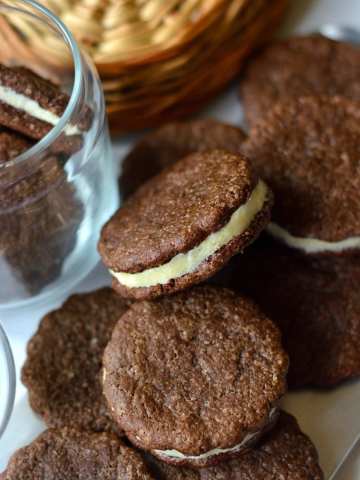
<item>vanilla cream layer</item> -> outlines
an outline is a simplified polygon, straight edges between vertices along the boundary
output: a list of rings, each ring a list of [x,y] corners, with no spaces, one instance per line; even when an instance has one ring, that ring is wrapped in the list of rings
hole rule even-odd
[[[238,444],[233,447],[224,449],[218,448],[213,449],[209,451],[199,455],[186,455],[176,450],[154,450],[154,452],[160,456],[171,458],[191,460],[196,460],[207,459],[207,458],[219,455],[226,453],[235,453],[239,451],[244,447],[255,437],[260,433],[258,432],[246,435],[242,442]]]
[[[233,447],[224,449],[220,448],[216,448],[202,454],[198,455],[187,455],[180,452],[176,450],[153,450],[157,455],[170,458],[192,460],[200,460],[219,455],[226,453],[235,453],[243,449],[255,437],[259,436],[261,429],[259,431],[247,434],[240,444],[238,444]],[[269,417],[269,422],[271,422],[274,416],[278,411],[276,407],[275,407],[270,410]]]
[[[110,273],[123,285],[130,288],[145,288],[160,284],[166,284],[172,279],[178,278],[184,275],[195,271],[200,264],[233,239],[246,231],[255,217],[262,209],[266,200],[268,190],[266,184],[260,179],[257,185],[251,194],[247,202],[239,207],[232,215],[228,223],[218,231],[211,234],[202,242],[191,250],[185,253],[178,254],[168,262],[160,266],[148,269],[138,273],[115,272],[110,269]]]
[[[293,235],[275,223],[271,223],[267,226],[267,230],[271,235],[280,240],[287,245],[294,248],[300,249],[308,253],[319,253],[328,251],[331,252],[341,252],[350,249],[360,249],[360,237],[352,237],[336,242],[329,242],[320,240],[313,238],[306,238],[293,236]]]
[[[34,100],[7,87],[0,85],[0,101],[26,113],[39,120],[50,124],[56,126],[60,119],[60,117],[53,113],[43,108]],[[76,135],[81,133],[77,126],[67,125],[64,130],[66,135]]]

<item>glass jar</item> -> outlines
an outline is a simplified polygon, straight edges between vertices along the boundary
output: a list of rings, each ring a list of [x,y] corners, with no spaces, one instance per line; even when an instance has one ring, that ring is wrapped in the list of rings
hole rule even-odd
[[[117,178],[112,156],[101,83],[89,58],[80,51],[74,39],[63,23],[42,6],[31,0],[0,0],[0,62],[8,66],[23,66],[59,85],[68,95],[68,102],[63,114],[52,120],[53,126],[37,144],[33,140],[27,149],[15,158],[0,163],[0,308],[17,307],[64,293],[85,276],[95,265],[99,259],[96,247],[101,227],[118,206]],[[22,30],[27,28],[30,22],[34,28],[46,30],[47,50],[51,47],[56,54],[40,55],[41,45],[34,43],[27,36],[27,44],[23,42]]]
[[[6,335],[0,323],[0,439],[4,432],[10,417],[14,403],[16,382],[15,377],[15,367],[9,343]]]

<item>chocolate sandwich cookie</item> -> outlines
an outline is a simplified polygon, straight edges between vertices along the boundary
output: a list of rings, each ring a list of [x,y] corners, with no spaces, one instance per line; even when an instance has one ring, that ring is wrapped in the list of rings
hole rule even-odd
[[[6,233],[10,233],[6,240],[7,245],[3,255],[14,277],[31,295],[36,295],[53,282],[57,280],[61,274],[65,261],[76,246],[78,229],[84,214],[83,206],[76,196],[72,188],[64,185],[59,191],[51,194],[48,202],[36,202],[33,211],[30,207],[19,213],[7,224],[6,231],[1,233],[0,238]],[[9,214],[4,215],[8,221]]]
[[[278,402],[285,391],[288,361],[281,345],[280,332],[252,301],[229,290],[207,286],[202,286],[151,302],[145,301],[133,304],[118,322],[104,354],[103,390],[113,417],[132,443],[168,463],[200,468],[239,456],[276,422]]]
[[[269,480],[323,480],[324,476],[318,462],[318,455],[315,447],[309,438],[301,431],[295,418],[281,410],[276,426],[262,438],[257,446],[251,449],[240,458],[209,468],[197,471],[175,467],[158,462],[152,466],[158,480]]]
[[[360,301],[358,290],[360,279],[360,264],[347,257],[336,259],[330,262],[322,259],[316,261],[298,254],[272,242],[268,244],[256,245],[247,250],[246,254],[237,260],[237,272],[233,272],[232,287],[251,296],[280,328],[285,349],[289,355],[290,363],[288,382],[291,389],[307,386],[330,387],[350,378],[360,376],[360,351],[358,347],[358,339],[360,335]]]
[[[36,294],[59,276],[65,259],[74,248],[77,238],[76,234],[84,213],[83,206],[72,186],[66,180],[66,175],[61,160],[56,156],[48,156],[36,164],[35,160],[30,164],[21,164],[22,175],[11,167],[3,171],[0,180],[0,218],[1,222],[0,237],[0,253],[6,261],[12,273],[30,294]],[[12,133],[12,138],[18,138],[18,142],[25,146],[27,142],[16,133]],[[2,143],[4,152],[9,143]]]
[[[111,335],[113,327],[122,314],[127,310],[128,304],[109,288],[104,288],[94,292],[72,296],[58,309],[46,315],[42,320],[38,330],[29,343],[27,349],[27,358],[22,371],[22,381],[28,389],[30,403],[34,411],[43,417],[48,426],[55,427],[70,425],[83,429],[88,429],[96,431],[112,430],[119,431],[108,415],[106,404],[103,397],[100,376],[103,351]]]
[[[10,67],[0,64],[0,124],[36,140],[40,140],[57,124],[64,113],[71,98],[56,85],[24,67]],[[69,124],[65,126],[64,132],[54,144],[53,153],[61,152],[70,153],[81,148],[82,143],[81,136],[82,132],[89,129],[92,121],[92,115],[89,108],[85,108],[84,112],[80,112],[76,125]]]
[[[341,95],[354,99],[360,100],[359,72],[360,68],[360,48],[347,43],[338,42],[319,35],[311,35],[304,37],[296,37],[271,43],[260,52],[257,57],[251,60],[244,74],[241,84],[241,96],[244,103],[246,116],[250,126],[254,126],[273,106],[278,101],[312,95]]]
[[[280,103],[254,128],[248,141],[244,144],[243,151],[252,161],[260,176],[267,182],[274,192],[275,200],[271,223],[267,227],[268,232],[280,241],[307,254],[341,254],[350,253],[360,249],[360,163],[359,159],[360,143],[360,103],[340,97],[308,97]]]
[[[134,192],[141,184],[178,160],[192,153],[218,149],[224,150],[235,154],[239,153],[241,146],[247,135],[240,129],[211,119],[203,119],[185,123],[179,122],[168,124],[150,133],[140,140],[126,157],[123,163],[120,181],[120,191],[124,199]]]
[[[90,433],[68,427],[61,429],[49,429],[42,434],[29,445],[17,451],[11,458],[6,471],[0,474],[0,480],[33,480],[37,479],[66,480],[149,480],[153,479],[140,455],[132,449],[124,445],[115,435],[108,433]]]
[[[224,266],[231,257],[252,242],[269,221],[272,198],[270,190],[253,172],[246,158],[219,150],[189,155],[147,182],[125,203],[103,228],[99,245],[99,250],[103,260],[114,278],[113,287],[124,297],[141,299],[152,298],[184,289],[209,277]]]

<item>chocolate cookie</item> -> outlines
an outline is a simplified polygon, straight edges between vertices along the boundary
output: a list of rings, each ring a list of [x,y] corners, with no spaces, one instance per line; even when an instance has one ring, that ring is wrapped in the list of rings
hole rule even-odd
[[[26,138],[3,127],[0,127],[0,164],[8,161],[16,157],[31,147],[32,143],[26,139]]]
[[[290,387],[295,388],[310,386],[330,387],[350,378],[360,376],[360,351],[358,345],[360,334],[360,299],[358,293],[358,287],[360,280],[360,262],[345,257],[329,262],[322,260],[316,262],[272,242],[267,244],[256,244],[241,257],[237,258],[237,267],[232,280],[232,286],[251,296],[272,320],[276,322],[281,330],[284,347],[290,358],[290,366],[288,380]]]
[[[240,152],[240,148],[246,137],[245,133],[240,129],[211,119],[205,119],[184,123],[180,122],[168,124],[149,134],[139,141],[123,161],[122,174],[120,180],[120,192],[125,199],[136,190],[141,184],[178,160],[192,153],[220,149],[236,154]]]
[[[313,35],[305,37],[296,37],[271,43],[263,49],[255,59],[251,60],[244,74],[241,84],[241,95],[245,108],[246,116],[250,126],[254,126],[258,120],[265,116],[275,103],[281,100],[285,101],[303,96],[316,95],[341,95],[355,99],[360,100],[360,86],[359,82],[360,62],[360,49],[350,44],[335,41],[319,35]]]
[[[103,389],[113,417],[133,444],[148,451],[165,462],[200,468],[239,456],[276,422],[278,401],[286,390],[287,357],[282,349],[279,331],[250,300],[225,289],[203,286],[151,302],[145,301],[133,304],[116,325],[111,339],[104,353]]]
[[[244,153],[251,159],[259,174],[272,188],[275,198],[275,204],[272,215],[272,221],[267,230],[275,237],[289,246],[310,254],[339,254],[352,252],[360,248],[360,163],[359,159],[360,143],[360,104],[342,97],[306,97],[278,104],[263,121],[258,123],[243,148]]]
[[[277,424],[270,432],[263,437],[257,446],[251,449],[240,458],[214,467],[197,471],[175,467],[158,462],[152,466],[158,480],[269,480],[323,480],[324,477],[318,462],[318,454],[310,439],[302,433],[296,420],[293,416],[281,411]]]
[[[150,471],[157,480],[201,480],[201,472],[207,469],[192,469],[185,467],[179,467],[168,464],[161,461],[150,455],[151,454],[143,454],[144,459],[148,466]]]
[[[134,194],[103,228],[99,248],[103,261],[114,277],[113,286],[122,296],[140,299],[151,298],[175,292],[208,278],[221,268],[232,256],[252,242],[269,221],[272,198],[270,190],[253,172],[248,161],[244,157],[219,150],[189,155],[147,182]]]
[[[111,336],[112,330],[120,316],[127,310],[128,304],[109,288],[104,288],[94,292],[72,296],[58,309],[46,315],[42,320],[38,330],[29,343],[27,349],[27,358],[22,371],[22,381],[28,389],[30,403],[34,411],[43,417],[48,426],[55,427],[70,425],[83,429],[100,431],[117,429],[109,417],[102,393],[100,378],[103,351]]]
[[[42,434],[29,445],[17,451],[11,458],[6,471],[0,474],[0,480],[33,480],[37,479],[66,480],[149,480],[153,479],[140,455],[132,449],[124,445],[115,435],[108,433],[92,433],[80,431],[67,427],[62,429],[49,429]]]
[[[56,85],[24,67],[10,67],[0,64],[0,124],[36,140],[40,140],[57,124],[64,113],[71,98]],[[89,129],[92,121],[92,116],[90,109],[86,107],[83,112],[79,112],[76,125],[67,124],[64,131],[54,145],[53,153],[61,151],[68,153],[78,150],[82,144],[81,136],[82,132]]]
[[[72,186],[67,181],[65,172],[60,158],[56,156],[50,156],[43,158],[35,159],[30,163],[21,164],[17,167],[6,168],[1,172],[0,187],[1,222],[0,237],[0,253],[8,265],[11,272],[30,294],[36,294],[53,281],[59,276],[65,259],[75,247],[77,238],[76,234],[84,213],[83,206]],[[21,137],[17,137],[21,142],[25,147],[25,142]],[[8,146],[3,142],[3,151]],[[18,135],[12,133],[12,138]]]

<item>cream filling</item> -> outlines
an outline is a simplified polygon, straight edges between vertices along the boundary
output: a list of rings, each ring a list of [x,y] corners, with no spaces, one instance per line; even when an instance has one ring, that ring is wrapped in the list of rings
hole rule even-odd
[[[154,450],[154,452],[160,456],[163,456],[171,458],[193,460],[198,460],[207,458],[225,453],[235,453],[240,450],[249,442],[256,436],[257,436],[259,432],[255,432],[257,433],[252,433],[247,435],[242,442],[238,444],[233,447],[224,449],[220,448],[215,448],[209,451],[199,455],[186,455],[176,450]]]
[[[39,120],[50,124],[56,126],[60,119],[60,117],[53,113],[43,108],[34,100],[22,94],[16,92],[10,88],[0,85],[0,101],[7,104],[16,109],[24,112]],[[81,133],[78,127],[73,125],[65,125],[64,131],[66,135],[76,135]]]
[[[200,264],[233,239],[245,232],[255,217],[262,209],[266,200],[268,190],[266,184],[260,179],[257,185],[252,192],[247,202],[238,208],[232,215],[228,223],[218,231],[211,234],[202,242],[191,250],[185,253],[181,253],[172,258],[170,261],[160,266],[148,269],[138,273],[115,272],[110,269],[110,273],[123,285],[130,288],[144,288],[153,286],[159,284],[166,284],[172,279],[178,278],[186,274],[193,272]]]
[[[271,223],[267,226],[267,230],[271,235],[280,240],[287,245],[294,248],[300,249],[308,253],[318,253],[327,251],[334,252],[341,252],[348,249],[360,249],[360,237],[352,237],[336,242],[329,242],[312,238],[305,238],[293,236],[293,235],[275,223]]]
[[[192,460],[196,460],[205,459],[214,456],[226,453],[235,453],[239,451],[251,441],[254,437],[258,436],[261,431],[259,431],[247,434],[240,444],[238,444],[233,447],[224,449],[220,448],[215,448],[209,451],[199,455],[187,455],[180,452],[176,450],[153,450],[157,455],[171,458]],[[269,417],[270,422],[277,411],[277,408],[275,407],[270,410]]]

